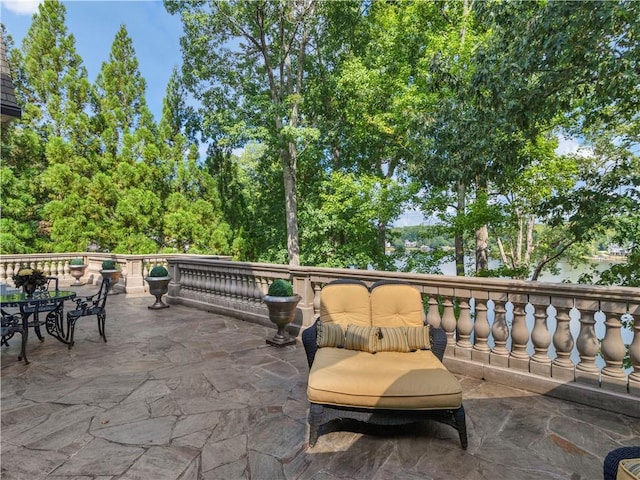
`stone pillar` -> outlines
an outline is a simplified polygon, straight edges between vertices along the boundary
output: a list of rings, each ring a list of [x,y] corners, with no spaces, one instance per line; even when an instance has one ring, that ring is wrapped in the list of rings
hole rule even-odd
[[[477,361],[484,364],[488,364],[491,350],[488,344],[488,339],[491,331],[487,315],[487,308],[488,292],[484,291],[473,291],[472,295],[475,299],[475,311],[474,334],[475,340],[471,357],[473,361]]]
[[[576,343],[580,357],[580,361],[576,366],[576,381],[598,387],[600,386],[600,372],[595,363],[596,357],[600,348],[600,344],[595,332],[595,314],[599,309],[599,305],[597,300],[582,300],[577,302],[576,306],[580,312],[580,331]]]
[[[455,289],[455,295],[458,300],[459,310],[459,317],[457,323],[457,340],[455,350],[455,356],[471,360],[472,345],[470,338],[473,331],[473,322],[471,318],[469,301],[470,295],[470,290],[462,289]]]
[[[539,375],[546,377],[551,377],[551,360],[548,355],[548,349],[551,343],[551,337],[547,323],[547,310],[550,303],[550,298],[545,296],[536,296],[532,295],[529,299],[534,308],[534,315],[535,323],[531,334],[531,338],[534,348],[534,353],[531,358],[530,367],[530,372]]]
[[[143,277],[143,257],[126,257],[125,272],[127,273],[122,275],[121,283],[124,279],[125,293],[144,293],[146,290],[145,285],[145,281]]]
[[[552,302],[557,311],[556,319],[557,321],[556,330],[553,336],[553,343],[557,354],[556,358],[552,363],[552,377],[566,381],[575,381],[575,376],[574,365],[570,358],[574,343],[570,328],[570,318],[569,313],[573,306],[573,299],[565,298],[557,298],[553,297]]]
[[[602,302],[601,308],[607,318],[605,322],[606,330],[605,336],[601,344],[601,351],[606,364],[601,373],[601,386],[606,389],[625,393],[627,390],[627,378],[622,368],[622,364],[626,351],[621,335],[621,316],[626,313],[626,305],[616,302]]]
[[[509,336],[509,328],[506,319],[506,313],[505,304],[507,300],[507,293],[491,293],[490,296],[494,303],[494,321],[492,327],[492,333],[495,345],[493,350],[490,355],[490,364],[506,368],[508,368],[509,352],[506,346]]]

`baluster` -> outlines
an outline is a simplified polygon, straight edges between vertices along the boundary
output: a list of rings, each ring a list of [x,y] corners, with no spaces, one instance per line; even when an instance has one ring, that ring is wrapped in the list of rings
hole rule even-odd
[[[61,262],[62,265],[57,268],[62,269],[62,275],[64,279],[71,280],[72,278],[71,274],[70,263],[71,259],[66,258],[68,259],[63,259]]]
[[[453,297],[453,289],[441,289],[445,292],[442,292],[444,298],[443,303],[444,309],[441,321],[441,328],[443,328],[447,336],[447,341],[446,354],[450,355],[454,355],[456,322],[454,310]]]
[[[15,287],[15,283],[13,280],[13,276],[16,272],[15,268],[13,263],[9,263],[7,266],[7,283]]]
[[[472,344],[470,340],[471,334],[473,331],[473,322],[471,318],[470,309],[469,298],[471,294],[470,290],[460,289],[455,289],[455,295],[458,300],[459,312],[459,317],[457,323],[457,341],[455,351],[455,356],[464,358],[471,359]]]
[[[204,286],[207,302],[210,302],[213,297],[213,286],[214,282],[213,273],[208,267],[204,272],[205,276],[205,284]]]
[[[534,326],[532,330],[531,337],[534,349],[534,353],[530,362],[530,372],[539,375],[547,377],[551,377],[551,360],[548,354],[548,350],[551,343],[551,335],[548,328],[547,321],[548,316],[547,311],[550,301],[550,297],[535,296],[533,295],[528,299],[534,308]]]
[[[441,319],[439,309],[439,304],[438,299],[436,294],[430,294],[428,302],[427,323],[432,326],[437,328],[441,327]]]
[[[600,383],[600,373],[599,368],[594,363],[600,347],[599,343],[595,330],[595,314],[599,309],[598,301],[590,301],[582,300],[577,302],[577,307],[580,313],[580,330],[576,343],[580,358],[579,362],[576,366],[576,381],[599,387]]]
[[[512,341],[511,352],[509,360],[509,367],[520,370],[529,371],[529,361],[530,357],[527,351],[527,344],[529,340],[529,332],[526,323],[526,314],[525,310],[528,300],[526,295],[516,294],[508,296],[514,306],[513,313],[513,323],[511,333]]]
[[[240,291],[240,299],[239,299],[241,304],[247,304],[248,302],[247,296],[248,290],[248,280],[246,275],[242,274],[240,276],[240,283],[239,287]]]
[[[487,309],[488,292],[484,291],[475,291],[471,293],[475,299],[475,311],[474,334],[475,340],[471,357],[473,361],[478,361],[487,365],[490,360],[490,348],[488,344],[488,339],[491,331],[487,313]]]
[[[0,261],[0,282],[4,283],[8,283],[7,280],[7,264],[4,262]]]
[[[633,327],[634,334],[632,342],[629,348],[629,353],[633,368],[633,372],[631,372],[628,378],[629,388],[629,393],[636,396],[640,396],[640,305],[630,306],[628,314],[634,322]]]
[[[570,357],[574,345],[574,341],[570,329],[570,317],[569,313],[573,306],[573,300],[566,298],[559,298],[553,297],[552,302],[557,311],[556,318],[557,323],[555,332],[553,336],[553,343],[556,350],[556,357],[552,363],[552,377],[562,380],[571,381],[575,381],[575,374],[574,365]]]
[[[506,318],[506,311],[505,304],[507,300],[507,295],[503,293],[490,293],[490,297],[494,303],[494,321],[491,330],[495,345],[490,355],[490,364],[502,367],[508,367],[509,352],[507,348],[507,344],[509,335],[509,329]]]
[[[260,284],[260,278],[255,276],[253,277],[252,278],[252,286],[253,292],[252,294],[254,307],[254,311],[256,311],[255,308],[262,302],[262,298]]]
[[[219,297],[220,293],[219,291],[220,287],[220,282],[219,273],[217,270],[212,272],[211,290],[212,300],[215,303]]]
[[[626,306],[620,303],[608,302],[602,302],[601,307],[606,316],[605,327],[606,325],[606,332],[601,344],[601,349],[606,365],[602,370],[601,375],[602,388],[617,391],[624,393],[627,391],[627,378],[622,368],[622,364],[626,351],[621,334],[621,318],[626,312]]]

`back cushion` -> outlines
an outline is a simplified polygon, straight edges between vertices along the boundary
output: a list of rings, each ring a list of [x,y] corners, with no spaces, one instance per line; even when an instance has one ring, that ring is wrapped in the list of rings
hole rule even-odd
[[[372,316],[372,322],[373,326],[396,327],[404,326],[407,327],[424,325],[424,314],[422,300],[420,292],[412,286],[399,284],[383,284],[374,288],[371,292],[370,296]]]
[[[366,286],[359,284],[350,284],[340,283],[326,285],[322,290],[320,296],[320,320],[325,323],[335,322],[341,325],[346,329],[347,324],[366,326],[370,326],[371,322],[369,292]]]

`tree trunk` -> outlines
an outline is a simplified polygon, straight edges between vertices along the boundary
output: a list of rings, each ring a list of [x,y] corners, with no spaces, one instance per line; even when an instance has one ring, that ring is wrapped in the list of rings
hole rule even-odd
[[[488,229],[487,225],[484,225],[476,231],[476,272],[488,269]]]
[[[455,251],[456,275],[461,276],[465,276],[464,259],[464,233],[458,226],[455,233]],[[462,181],[458,181],[457,196],[458,194],[457,203],[457,216],[463,216],[465,213],[466,202],[465,201],[465,185]]]
[[[289,265],[294,266],[299,266],[300,262],[299,253],[300,253],[299,244],[297,216],[296,164],[297,158],[297,150],[294,143],[289,143],[288,150],[282,150],[282,161],[284,181],[285,207],[286,215],[287,237],[287,242],[289,261]]]
[[[488,248],[488,226],[485,224],[477,229],[476,234],[476,272],[480,272],[480,271],[489,269]],[[486,194],[487,188],[486,181],[477,176],[476,179],[476,202],[483,202],[486,206],[487,200]]]
[[[533,253],[534,249],[533,237],[533,233],[535,222],[535,215],[530,215],[528,219],[526,233],[526,241],[525,254],[524,261],[526,265],[529,265],[532,253]]]

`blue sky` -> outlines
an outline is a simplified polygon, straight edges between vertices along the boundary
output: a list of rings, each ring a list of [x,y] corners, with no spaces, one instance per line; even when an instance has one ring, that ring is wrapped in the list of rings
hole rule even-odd
[[[125,25],[132,40],[139,64],[139,69],[147,84],[146,96],[149,107],[157,121],[160,119],[163,99],[168,81],[174,66],[180,66],[182,62],[179,41],[182,31],[182,25],[179,16],[171,16],[165,9],[161,0],[122,1],[118,0],[103,1],[95,0],[62,1],[66,9],[66,25],[69,33],[74,35],[76,42],[76,50],[82,58],[87,69],[90,81],[94,82],[103,62],[107,61],[113,40],[121,24]],[[0,19],[14,40],[16,47],[20,47],[31,23],[33,13],[37,12],[39,1],[22,1],[0,0]]]

